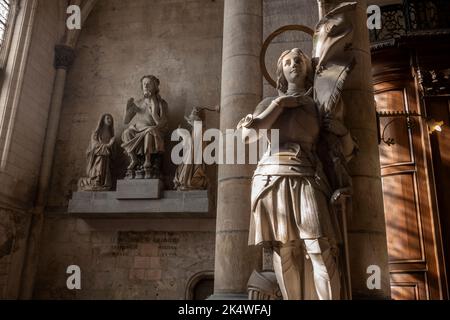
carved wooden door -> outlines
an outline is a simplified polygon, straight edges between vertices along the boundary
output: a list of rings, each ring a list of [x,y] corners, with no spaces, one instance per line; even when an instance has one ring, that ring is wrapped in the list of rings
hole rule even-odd
[[[402,300],[442,299],[442,291],[440,283],[440,270],[438,262],[438,255],[440,241],[435,229],[437,223],[433,208],[431,181],[427,153],[429,149],[429,139],[426,121],[417,117],[408,119],[404,117],[388,117],[380,119],[380,132],[384,134],[384,140],[391,138],[395,140],[395,144],[389,146],[383,142],[379,145],[384,199],[385,217],[386,221],[392,298]],[[375,83],[375,97],[378,111],[411,111],[420,112],[413,77],[409,79],[399,79]]]

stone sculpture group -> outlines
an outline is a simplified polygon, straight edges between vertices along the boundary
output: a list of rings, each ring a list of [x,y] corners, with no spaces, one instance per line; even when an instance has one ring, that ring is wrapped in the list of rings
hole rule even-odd
[[[163,156],[165,151],[164,138],[168,131],[168,106],[166,101],[162,99],[159,93],[160,80],[152,75],[143,76],[140,81],[143,97],[136,101],[132,97],[128,100],[125,111],[124,124],[129,126],[121,134],[122,140],[121,147],[130,159],[126,172],[126,179],[161,179],[162,175],[161,171]],[[87,160],[86,177],[79,179],[78,185],[79,191],[110,191],[113,185],[112,180],[111,165],[114,155],[118,148],[115,142],[113,117],[109,114],[103,114],[100,119],[98,126],[92,134],[90,144],[87,151]],[[207,182],[204,165],[182,164],[177,169],[174,180],[175,189],[184,191],[191,190],[206,190]],[[186,119],[189,125],[193,126],[194,121],[202,121],[199,115],[200,109],[194,108],[192,114]]]

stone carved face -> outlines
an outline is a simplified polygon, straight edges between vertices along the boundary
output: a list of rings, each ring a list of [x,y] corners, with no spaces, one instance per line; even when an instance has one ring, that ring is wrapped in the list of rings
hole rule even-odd
[[[157,79],[153,77],[144,77],[142,80],[142,89],[145,97],[149,97],[159,92],[159,85]]]
[[[106,115],[104,118],[104,124],[109,127],[110,126],[112,126],[113,122],[113,120],[111,116],[110,115]]]
[[[294,83],[302,85],[304,80],[306,76],[306,67],[302,58],[300,55],[294,52],[290,52],[282,59],[283,73],[288,83]]]
[[[312,86],[312,74],[311,61],[299,48],[295,48],[284,52],[280,57],[278,61],[277,70],[277,89],[282,92],[286,93],[289,83],[297,84],[299,86],[307,89]]]

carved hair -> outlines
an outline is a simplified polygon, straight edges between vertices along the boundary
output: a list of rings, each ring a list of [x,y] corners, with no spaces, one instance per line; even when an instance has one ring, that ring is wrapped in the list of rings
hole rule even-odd
[[[311,59],[298,48],[293,48],[295,49],[284,51],[281,55],[277,64],[277,89],[279,92],[286,93],[288,88],[288,82],[284,75],[282,62],[284,57],[291,52],[295,54],[300,57],[304,68],[306,68],[306,73],[304,81],[306,91],[313,86],[313,79],[314,75],[312,70]]]

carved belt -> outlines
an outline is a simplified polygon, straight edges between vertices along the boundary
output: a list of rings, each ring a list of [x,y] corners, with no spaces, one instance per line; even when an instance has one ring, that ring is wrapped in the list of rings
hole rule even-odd
[[[260,175],[269,176],[314,176],[316,172],[315,167],[311,162],[309,158],[302,156],[297,158],[295,154],[287,152],[283,152],[272,156],[265,157],[260,161],[256,170],[255,171],[254,176]]]
[[[283,165],[267,165],[263,166],[258,166],[253,176],[260,176],[258,175],[269,176],[315,176],[316,170],[312,167],[295,166]]]

